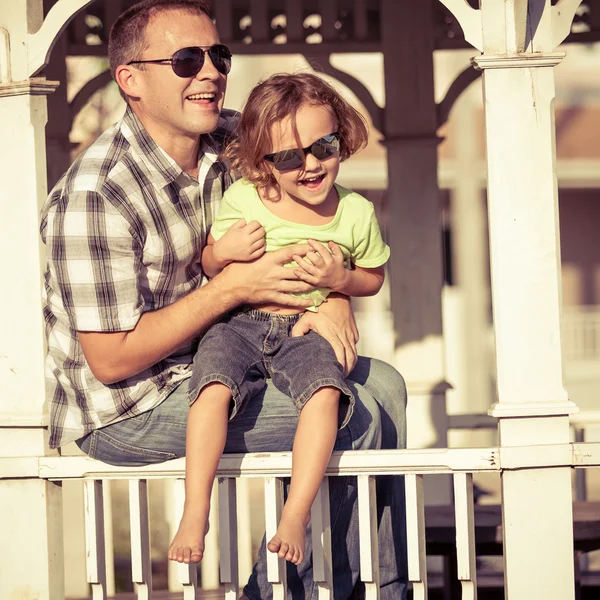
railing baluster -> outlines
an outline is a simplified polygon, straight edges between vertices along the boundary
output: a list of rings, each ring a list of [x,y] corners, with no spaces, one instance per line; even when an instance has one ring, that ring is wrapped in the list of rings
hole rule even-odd
[[[250,0],[251,31],[252,43],[268,42],[269,38],[270,24],[268,12],[268,3],[263,0]]]
[[[115,577],[114,544],[113,525],[112,502],[112,481],[108,479],[102,481],[103,510],[104,520],[104,536],[106,579],[106,593],[109,598],[115,595]]]
[[[457,566],[458,577],[462,587],[462,600],[477,600],[476,557],[474,511],[473,486],[473,477],[471,473],[454,473],[454,480],[455,518],[456,532]]]
[[[251,520],[252,516],[249,483],[249,478],[244,477],[236,478],[236,497],[237,522],[238,560],[238,581],[247,581],[251,574],[253,566],[252,541]]]
[[[106,576],[105,553],[104,525],[102,481],[98,480],[87,480],[84,482],[86,551],[87,559],[86,564],[88,581],[91,585],[93,600],[106,600]]]
[[[281,516],[284,500],[283,479],[274,477],[267,477],[265,480],[265,511],[266,539],[269,540],[275,535]],[[286,559],[277,557],[277,554],[269,552],[267,548],[266,554],[267,556],[267,580],[273,584],[273,600],[287,600],[287,594]]]
[[[131,543],[132,581],[135,585],[138,600],[150,600],[152,593],[152,580],[150,546],[149,515],[148,501],[147,480],[129,480],[129,500]]]
[[[410,473],[405,476],[406,498],[407,553],[408,557],[408,576],[413,586],[413,600],[428,600],[427,579],[426,548],[425,530],[423,475]]]
[[[336,28],[336,24],[338,13],[337,0],[319,0],[319,11],[321,15],[321,34],[324,42],[334,40],[337,38],[338,32]]]
[[[238,559],[237,552],[238,546],[237,537],[236,490],[236,480],[232,478],[218,478],[219,515],[220,567],[220,579],[225,588],[225,600],[238,600]]]
[[[217,2],[213,3],[214,14],[217,28],[218,28],[220,40],[225,44],[233,40],[233,23],[232,0],[220,0]]]
[[[365,586],[365,600],[379,600],[380,583],[379,576],[379,560],[375,479],[372,475],[360,475],[358,479],[358,503],[359,525],[360,571],[362,580]]]
[[[178,571],[179,579],[183,587],[183,600],[196,600],[198,575],[197,574],[197,563],[193,563],[187,564],[183,563],[178,565]],[[185,479],[177,479],[175,482],[175,506],[176,522],[178,525],[181,520],[185,498]]]
[[[205,536],[204,543],[204,554],[202,560],[199,565],[201,572],[200,576],[201,586],[202,590],[215,590],[220,587],[219,568],[219,533],[218,529],[219,515],[219,503],[217,491],[217,486],[213,483],[210,501],[209,530]]]
[[[302,0],[285,0],[286,26],[287,42],[304,42],[303,11],[303,4]]]
[[[333,600],[332,556],[331,548],[330,508],[329,501],[329,477],[324,477],[312,507],[311,512],[312,541],[313,551],[313,580],[317,587],[319,600]]]
[[[353,11],[354,33],[356,40],[363,40],[367,39],[368,35],[367,0],[354,0],[353,5]]]

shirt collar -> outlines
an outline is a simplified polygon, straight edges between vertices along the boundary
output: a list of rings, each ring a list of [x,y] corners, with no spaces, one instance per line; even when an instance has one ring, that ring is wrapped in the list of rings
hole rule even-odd
[[[120,125],[120,129],[123,135],[136,152],[139,158],[153,175],[154,180],[160,188],[164,188],[178,179],[182,174],[188,177],[174,160],[151,138],[131,108],[127,106],[125,114]],[[220,144],[211,134],[201,135],[201,140],[198,158],[199,169],[203,161],[211,165],[217,161],[218,157]]]

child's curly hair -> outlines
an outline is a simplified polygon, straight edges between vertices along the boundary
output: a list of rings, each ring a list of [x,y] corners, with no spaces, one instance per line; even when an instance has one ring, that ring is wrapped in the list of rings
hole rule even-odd
[[[223,156],[231,161],[232,168],[237,171],[245,178],[259,187],[269,184],[272,180],[270,170],[265,164],[264,155],[271,153],[273,149],[271,131],[273,125],[289,117],[300,148],[301,144],[296,127],[296,113],[302,106],[326,106],[332,111],[340,136],[340,160],[345,160],[366,146],[368,139],[368,131],[366,123],[361,114],[355,109],[330,85],[320,77],[310,73],[297,73],[295,74],[276,74],[259,83],[251,92],[242,113],[239,125],[233,138],[223,152]]]

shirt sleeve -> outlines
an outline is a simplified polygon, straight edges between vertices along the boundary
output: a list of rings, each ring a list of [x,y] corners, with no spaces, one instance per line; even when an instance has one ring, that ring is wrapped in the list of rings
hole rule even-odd
[[[140,275],[143,271],[141,242],[134,236],[132,226],[115,207],[98,193],[90,191],[80,191],[67,194],[48,215],[46,242],[50,275],[54,280],[73,329],[79,331],[126,331],[134,328],[143,311],[144,303],[140,287]]]
[[[212,225],[210,232],[215,240],[220,239],[227,230],[237,221],[245,217],[240,207],[240,203],[237,199],[238,195],[235,191],[236,185],[228,189],[223,196],[219,208],[216,219]]]
[[[366,201],[366,209],[362,216],[364,216],[364,222],[361,218],[358,222],[367,223],[357,241],[355,250],[353,254],[352,261],[356,266],[364,268],[376,268],[386,263],[390,255],[390,248],[383,240],[378,222],[375,215],[373,203]]]

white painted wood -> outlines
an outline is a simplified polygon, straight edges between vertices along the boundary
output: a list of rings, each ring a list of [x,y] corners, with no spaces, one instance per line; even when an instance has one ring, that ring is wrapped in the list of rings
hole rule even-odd
[[[252,529],[251,524],[253,507],[250,495],[250,483],[248,478],[239,478],[235,480],[236,482],[236,494],[237,500],[236,504],[237,518],[237,535],[238,581],[242,583],[248,581],[252,571],[254,560],[252,549]]]
[[[265,480],[265,514],[266,536],[267,543],[275,534],[282,514],[284,499],[284,488],[282,478],[268,477]],[[267,580],[273,585],[273,600],[286,600],[287,596],[287,587],[286,564],[286,560],[267,550]]]
[[[9,82],[11,79],[10,50],[10,39],[9,32],[4,28],[0,26],[0,84]]]
[[[311,522],[313,557],[313,579],[318,591],[318,600],[333,600],[332,550],[331,543],[330,509],[329,492],[329,478],[324,476],[311,509]]]
[[[498,450],[494,448],[439,448],[433,449],[347,451],[333,453],[325,474],[355,475],[364,474],[396,474],[413,471],[419,473],[451,473],[456,470],[473,471],[493,471],[499,468]],[[39,461],[39,475],[50,480],[82,477],[123,478],[141,477],[146,478],[183,477],[185,470],[185,458],[136,468],[111,466],[88,457],[41,457]],[[240,455],[230,454],[222,457],[216,474],[221,477],[247,476],[258,477],[285,477],[291,474],[292,454],[288,452],[276,453],[252,453]],[[0,460],[0,477],[4,469]]]
[[[398,474],[406,472],[451,474],[455,470],[472,471],[495,471],[499,469],[499,457],[497,448],[437,448],[413,450],[378,450],[333,452],[325,474],[354,475],[366,474],[373,475]],[[80,477],[124,478],[141,477],[146,478],[183,477],[185,470],[185,459],[177,459],[166,462],[136,468],[111,466],[88,457],[41,457],[39,461],[39,475],[50,480]],[[251,476],[256,477],[285,477],[291,475],[292,453],[252,453],[239,455],[231,454],[222,456],[216,476],[223,477]],[[5,468],[0,460],[0,477]],[[8,463],[8,472],[12,472]]]
[[[63,560],[64,554],[62,542],[62,492],[60,484],[32,479],[0,480],[0,508],[3,514],[0,526],[0,598],[7,599],[33,598],[41,600],[63,600],[65,596],[63,573],[65,566]]]
[[[179,523],[177,519],[178,511],[176,504],[176,480],[171,478],[164,478],[164,485],[165,509],[165,518],[168,528],[168,535],[169,545],[176,533]],[[183,592],[183,587],[179,579],[179,565],[175,562],[168,559],[167,570],[168,588],[169,592]]]
[[[92,595],[93,600],[106,600],[107,596],[106,589],[106,576],[105,553],[103,497],[101,480],[88,480],[84,482],[85,502],[85,524],[86,540],[87,574],[88,581],[91,585]]]
[[[63,508],[63,525],[65,576],[65,598],[85,598],[89,592],[89,586],[87,581],[86,564],[84,505],[84,483],[79,480],[62,482]]]
[[[48,13],[41,28],[35,33],[28,35],[29,73],[29,78],[37,75],[48,63],[51,50],[61,32],[63,31],[74,16],[91,4],[95,0],[58,0]]]
[[[500,453],[506,465],[519,459],[504,449],[531,445],[547,445],[548,455],[559,466],[542,469],[533,464],[502,471],[503,531],[506,597],[512,600],[574,599],[571,472],[563,463],[573,459],[568,450],[569,435],[568,414],[576,410],[564,390],[560,327],[561,305],[560,256],[554,122],[555,91],[553,66],[560,62],[560,54],[553,52],[550,0],[508,0],[504,3],[482,0],[484,55],[473,60],[483,72],[488,186],[488,201],[498,400],[491,414],[499,418]],[[535,24],[527,21],[534,14]]]
[[[183,588],[183,596],[184,600],[196,600],[198,585],[197,563],[186,564],[182,563],[177,565],[177,569],[179,581]],[[185,479],[176,479],[175,484],[174,495],[175,521],[178,525],[181,520],[185,498]]]
[[[150,543],[149,514],[147,481],[143,479],[129,481],[129,505],[131,541],[132,580],[135,585],[138,600],[150,600],[152,596],[152,577]]]
[[[201,588],[204,590],[213,590],[218,589],[220,584],[219,575],[219,501],[218,499],[217,486],[213,483],[211,494],[211,499],[209,521],[209,530],[205,537],[205,545],[203,559],[199,564],[200,572]]]
[[[577,10],[583,0],[559,0],[557,4],[552,7],[552,39],[553,47],[559,46],[566,38],[569,34]]]
[[[103,479],[102,486],[104,521],[105,557],[106,579],[106,592],[108,597],[115,596],[115,572],[114,549],[112,498],[112,481]]]
[[[238,574],[238,551],[236,501],[236,480],[232,478],[218,478],[218,485],[219,517],[220,579],[225,589],[225,600],[238,600],[239,587]]]
[[[388,237],[392,255],[388,269],[395,336],[395,364],[405,377],[408,393],[407,422],[418,422],[420,426],[407,429],[407,446],[414,448],[447,446],[446,399],[447,382],[445,373],[441,300],[443,275],[437,171],[438,137],[437,109],[434,100],[433,56],[435,44],[431,23],[434,17],[434,3],[417,0],[380,0],[380,14],[386,102],[383,135],[388,157],[387,230],[394,233]],[[451,481],[447,478],[434,478],[426,482],[432,497],[445,504],[451,501]]]
[[[424,495],[424,484],[422,475],[408,474],[405,477],[406,509],[407,544],[408,578],[413,587],[413,600],[427,600],[428,596],[427,579],[427,570],[425,536]]]
[[[368,475],[360,475],[358,479],[358,505],[359,527],[360,569],[360,575],[365,587],[365,600],[379,600],[380,594],[379,556],[375,478]]]
[[[457,19],[463,31],[464,37],[466,41],[479,50],[483,50],[482,29],[481,12],[471,7],[466,0],[440,0],[454,15]]]
[[[475,541],[475,529],[473,487],[473,475],[469,473],[454,473],[454,492],[457,562],[457,574],[462,587],[462,600],[477,600],[476,552]]]

